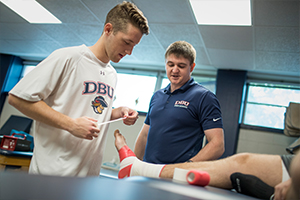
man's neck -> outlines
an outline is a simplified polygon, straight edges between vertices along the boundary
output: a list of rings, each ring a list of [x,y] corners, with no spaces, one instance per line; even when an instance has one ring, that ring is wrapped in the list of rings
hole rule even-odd
[[[88,47],[92,52],[100,61],[104,63],[108,63],[110,61],[105,51],[104,44],[102,40],[102,35],[97,42],[92,46]]]

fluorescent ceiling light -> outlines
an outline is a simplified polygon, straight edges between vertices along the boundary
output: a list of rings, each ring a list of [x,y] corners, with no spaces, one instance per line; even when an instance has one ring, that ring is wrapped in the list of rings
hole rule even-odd
[[[189,0],[198,24],[203,25],[223,25],[244,26],[252,26],[251,13],[251,4],[250,0]]]
[[[3,4],[4,4],[23,18],[30,23],[43,23],[41,24],[50,23],[50,24],[63,23],[58,19],[42,6],[37,2],[34,0],[0,0]]]

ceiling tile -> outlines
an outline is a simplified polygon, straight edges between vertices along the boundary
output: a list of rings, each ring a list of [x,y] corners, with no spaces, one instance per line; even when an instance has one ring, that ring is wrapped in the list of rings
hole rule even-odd
[[[85,0],[81,0],[83,3],[99,21],[100,23],[104,24],[105,22],[106,16],[109,11],[110,10],[114,7],[119,3],[124,2],[121,0]]]
[[[256,34],[255,39],[255,49],[259,51],[286,52],[299,52],[299,27],[257,27],[255,30]]]
[[[156,65],[160,65],[164,66],[165,58],[164,60],[164,55],[165,51],[158,45],[149,45],[145,46],[141,45],[137,45],[134,49],[133,54],[140,62],[147,64],[152,63]]]
[[[19,39],[24,39],[22,35],[21,35],[17,32],[16,32],[11,29],[13,25],[5,23],[0,23],[0,39],[2,40]]]
[[[54,39],[58,42],[64,47],[80,45],[84,43],[84,41],[77,35],[76,34],[76,30],[73,29],[64,24],[56,25],[49,24],[47,25],[36,25],[39,29],[47,33],[48,35],[49,36]]]
[[[103,30],[103,24],[95,24],[91,25],[87,24],[67,24],[68,29],[73,31],[77,36],[81,38],[83,42],[84,43],[88,46],[94,45],[97,42],[101,35]],[[76,30],[74,31],[72,30]]]
[[[6,54],[10,54],[12,55],[16,53],[14,52],[22,51],[17,47],[19,46],[16,46],[10,43],[9,40],[0,40],[0,53]]]
[[[26,40],[27,41],[19,40],[9,40],[9,43],[13,45],[18,47],[19,51],[17,51],[17,54],[23,53],[27,55],[43,55],[48,52],[36,45],[30,41]]]
[[[226,26],[199,26],[200,31],[205,42],[205,46],[208,48],[218,49],[239,50],[252,50],[253,48],[253,28],[251,27]]]
[[[151,29],[154,35],[158,38],[162,45],[165,49],[172,43],[176,41],[183,40],[190,43],[194,46],[203,46],[203,44],[199,34],[199,30],[198,30],[196,25],[184,24],[151,24]]]
[[[289,72],[293,72],[295,76],[296,75],[300,76],[300,68],[299,53],[294,53],[274,52],[265,52],[257,51],[255,55],[255,59],[256,63],[255,65],[255,69],[260,70],[278,71]]]
[[[5,5],[1,2],[0,3],[0,22],[13,23],[27,23],[27,21],[21,17]]]
[[[35,45],[42,49],[47,53],[43,54],[45,55],[44,58],[48,56],[54,51],[60,48],[63,48],[63,46],[59,43],[55,41],[50,41],[36,40],[38,41],[33,41],[34,45]]]
[[[48,10],[56,17],[61,21],[64,23],[87,23],[85,24],[94,23],[101,23],[84,5],[80,0],[50,0],[52,1],[46,0],[38,0],[38,2]]]
[[[189,1],[185,0],[186,1],[178,0],[150,0],[152,1],[144,0],[135,0],[134,2],[142,11],[147,18],[150,24],[151,23],[162,23],[162,22],[166,24],[193,24],[196,22],[190,6]]]
[[[254,4],[253,2],[254,8],[254,25],[257,26],[298,26],[299,28],[299,0],[254,0]]]
[[[9,25],[9,29],[13,31],[12,32],[16,33],[21,36],[23,40],[51,40],[51,38],[44,32],[38,28],[36,24],[28,24],[30,23],[25,24],[21,23],[22,24],[17,23],[19,24],[11,24]]]
[[[238,51],[230,50],[212,49],[208,49],[209,55],[212,61],[212,65],[218,68],[229,69],[241,69],[246,70],[253,69],[253,52],[251,51]]]
[[[199,46],[194,46],[194,47],[196,51],[196,65],[201,66],[206,66],[211,65],[211,64],[208,58],[207,53],[203,47]]]

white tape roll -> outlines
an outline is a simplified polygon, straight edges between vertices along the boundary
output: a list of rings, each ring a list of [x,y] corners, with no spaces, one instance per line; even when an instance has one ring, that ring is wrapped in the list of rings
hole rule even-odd
[[[187,173],[190,171],[188,170],[177,168],[176,167],[174,171],[173,180],[174,180],[182,182],[187,182],[186,179]]]

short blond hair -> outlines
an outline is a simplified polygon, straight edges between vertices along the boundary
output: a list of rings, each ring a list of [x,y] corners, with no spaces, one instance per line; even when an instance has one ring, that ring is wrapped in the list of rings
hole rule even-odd
[[[148,35],[149,33],[149,29],[148,22],[146,18],[143,14],[137,7],[136,5],[130,2],[122,1],[124,2],[117,5],[109,11],[108,15],[107,13],[105,24],[110,23],[112,24],[114,33],[116,33],[119,31],[126,32],[127,24],[130,23],[134,26],[140,29],[143,35],[144,34]]]
[[[165,58],[166,60],[169,55],[173,54],[177,57],[181,57],[181,56],[189,60],[191,65],[192,64],[195,62],[196,58],[196,51],[193,46],[189,43],[185,41],[177,41],[168,46],[165,54]]]

